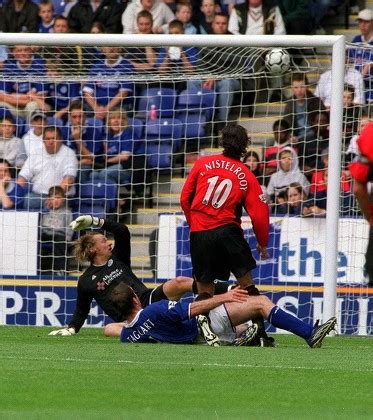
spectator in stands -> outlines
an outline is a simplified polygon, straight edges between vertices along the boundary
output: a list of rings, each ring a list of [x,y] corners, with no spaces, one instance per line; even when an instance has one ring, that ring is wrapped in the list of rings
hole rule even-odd
[[[40,150],[43,145],[43,130],[47,125],[47,117],[44,113],[39,110],[35,110],[31,115],[30,120],[30,127],[28,131],[23,135],[22,139],[27,157],[36,155],[40,154]]]
[[[42,209],[44,201],[47,197],[50,186],[58,185],[62,187],[67,197],[74,196],[75,192],[74,185],[78,167],[78,162],[75,153],[69,148],[63,144],[60,130],[58,127],[50,126],[43,129],[43,145],[40,153],[29,156],[25,162],[17,178],[17,183],[23,187],[30,183],[31,189],[25,197],[24,207],[27,209],[34,209],[38,210]]]
[[[7,62],[4,67],[3,76],[0,86],[0,107],[7,107],[13,115],[28,118],[30,112],[39,109],[44,111],[48,110],[44,95],[45,93],[45,87],[43,83],[37,81],[32,82],[33,76],[45,76],[45,70],[44,61],[34,55],[31,47],[24,45],[18,45],[12,48],[13,59]],[[13,77],[17,79],[12,81]]]
[[[358,126],[357,133],[352,137],[350,142],[346,151],[346,161],[347,163],[351,163],[355,158],[359,156],[359,152],[357,144],[357,138],[358,140],[360,134],[365,127],[370,121],[370,119],[367,113],[362,113],[362,114],[358,121]]]
[[[295,152],[291,147],[284,147],[279,153],[278,162],[278,170],[271,175],[267,190],[267,194],[273,203],[274,202],[279,192],[287,189],[290,184],[294,182],[301,184],[306,194],[309,192],[309,182],[299,168],[298,163],[298,157]]]
[[[93,80],[99,75],[104,76],[104,80],[95,81],[89,81],[83,88],[83,92],[84,98],[89,108],[93,111],[95,118],[104,120],[107,116],[107,112],[121,105],[130,108],[132,105],[131,97],[133,93],[133,83],[114,79],[111,80],[106,77],[111,75],[116,76],[119,74],[125,79],[126,74],[131,74],[133,71],[133,66],[128,60],[123,57],[121,48],[117,47],[103,47],[102,50],[105,58],[96,62],[92,67],[89,74]]]
[[[103,24],[107,33],[122,33],[121,17],[123,12],[124,3],[119,2],[115,0],[78,0],[76,4],[71,8],[68,17],[69,25],[72,33],[89,33],[91,29],[93,22],[99,22]]]
[[[257,35],[270,34],[281,35],[286,34],[285,24],[279,7],[275,5],[269,0],[247,0],[247,2],[235,6],[229,18],[228,30],[234,34],[246,34]]]
[[[82,48],[83,54],[83,67],[85,71],[89,73],[90,69],[94,65],[99,61],[105,59],[104,55],[101,48],[92,46]],[[107,32],[104,26],[101,22],[93,22],[90,32],[92,34],[103,34]]]
[[[127,113],[119,108],[109,112],[107,118],[107,125],[108,129],[107,136],[104,146],[104,157],[105,155],[104,169],[96,171],[92,174],[95,181],[99,180],[104,182],[108,179],[120,185],[128,185],[131,181],[131,158],[133,154],[137,152],[142,145],[135,136],[135,131],[129,126]]]
[[[278,5],[280,9],[285,25],[286,33],[290,35],[297,34],[309,34],[313,31],[314,27],[312,19],[310,19],[310,0],[278,0]]]
[[[195,25],[199,34],[212,34],[212,24],[216,11],[216,5],[215,0],[202,0],[200,8],[201,12],[197,17],[196,22],[195,20]]]
[[[65,119],[71,103],[80,99],[80,90],[81,88],[80,83],[72,81],[62,81],[63,72],[60,61],[51,59],[46,61],[46,69],[48,78],[50,82],[46,84],[46,101],[49,106],[54,118],[59,119]],[[60,82],[54,80],[59,78],[61,78]]]
[[[8,51],[8,47],[4,45],[0,45],[0,71],[2,71],[6,62],[7,61],[9,56]]]
[[[348,53],[350,63],[355,66],[355,69],[359,71],[363,75],[366,89],[366,98],[368,102],[373,102],[373,68],[372,64],[373,60],[373,54],[372,50],[373,42],[373,11],[369,9],[362,9],[358,15],[358,22],[360,34],[355,36],[352,41],[354,43],[359,45],[354,48],[349,48]]]
[[[49,33],[53,31],[54,19],[54,9],[53,2],[50,0],[41,0],[40,4],[39,5],[39,18],[40,16],[39,31],[41,33]]]
[[[354,100],[354,104],[361,105],[365,105],[365,94],[364,81],[363,77],[361,73],[348,64],[348,57],[346,57],[345,76],[344,80],[346,84],[352,85],[355,90]],[[322,101],[327,109],[329,109],[331,104],[332,86],[332,71],[327,69],[320,77],[315,90],[315,96],[319,97]]]
[[[308,138],[313,138],[315,135],[310,121],[313,114],[325,109],[324,105],[320,99],[314,96],[308,88],[309,83],[305,73],[293,73],[291,76],[291,83],[292,97],[287,101],[284,113],[284,118],[293,129],[293,133],[297,138],[299,143],[306,142]]]
[[[187,34],[197,34],[197,29],[193,24],[191,20],[192,16],[192,7],[190,3],[186,1],[182,2],[177,3],[176,8],[175,15],[176,19],[182,22],[184,26],[184,33]],[[163,29],[165,33],[168,33],[168,25],[164,25]]]
[[[25,194],[25,189],[15,182],[13,175],[12,177],[11,164],[6,160],[0,157],[0,209],[3,210],[17,209],[22,208],[23,204],[23,198]]]
[[[346,150],[348,146],[353,135],[357,132],[359,117],[362,111],[361,106],[353,104],[354,98],[354,94],[355,90],[353,86],[349,85],[345,85],[344,89],[343,98],[343,149]]]
[[[297,151],[297,138],[292,135],[292,129],[289,124],[287,120],[282,119],[276,120],[273,124],[273,133],[274,141],[273,145],[266,148],[264,152],[264,173],[266,177],[277,171],[278,165],[278,160],[277,160],[279,152],[285,147],[292,147],[296,153]]]
[[[0,32],[11,32],[15,33],[24,32],[38,32],[39,28],[39,10],[37,5],[30,0],[8,0],[0,10]]]
[[[264,180],[262,168],[260,160],[260,158],[257,152],[253,150],[248,150],[248,152],[243,156],[242,161],[250,170],[256,177],[263,188]]]
[[[103,164],[103,134],[101,124],[94,124],[95,120],[90,124],[86,118],[86,114],[83,109],[81,102],[77,101],[70,105],[68,113],[68,122],[62,130],[62,134],[65,144],[70,148],[76,152],[79,163],[79,184],[87,181],[93,169]]]
[[[329,148],[322,150],[322,159],[321,157],[322,165],[322,169],[315,171],[312,175],[310,190],[310,193],[316,195],[319,193],[324,192],[326,193],[327,189],[327,176],[329,156]],[[350,178],[349,174],[346,173],[346,171],[342,171],[341,178],[341,186],[340,184],[341,193],[348,193],[351,191]]]
[[[168,72],[180,74],[187,73],[193,73],[195,69],[194,67],[198,59],[198,49],[193,47],[170,47],[166,48],[160,48],[157,61],[157,67],[159,68],[159,72],[164,73]],[[175,20],[169,23],[169,34],[174,35],[183,34],[183,23],[177,20]],[[185,82],[174,82],[169,84],[172,87],[180,91],[186,88]],[[162,83],[163,88],[167,86],[167,83]],[[191,83],[192,87],[193,83]]]
[[[10,117],[5,116],[0,122],[0,158],[5,159],[10,164],[13,169],[20,169],[26,159],[26,155],[24,146],[23,141],[19,138],[15,136],[15,125],[13,119]]]
[[[49,60],[58,61],[59,65],[59,70],[60,74],[71,75],[71,73],[80,73],[84,70],[83,67],[83,57],[81,47],[75,46],[47,46],[49,47],[44,47],[41,53],[45,60]],[[52,33],[54,34],[69,33],[70,29],[68,20],[63,16],[57,16],[54,21]]]
[[[348,171],[342,171],[340,187],[340,216],[356,216],[355,201],[353,195],[351,191],[351,177]],[[326,170],[316,172],[315,179],[314,180],[315,184],[314,191],[310,193],[309,199],[311,203],[318,208],[325,211],[327,207],[327,194],[328,172],[328,168],[324,169]],[[314,213],[318,214],[317,212]]]
[[[45,208],[44,208],[41,220],[41,236],[42,246],[50,246],[53,260],[52,269],[58,275],[64,275],[66,270],[66,257],[68,241],[72,241],[73,232],[69,226],[73,219],[71,210],[67,205],[64,189],[61,186],[57,185],[49,188],[48,193],[48,197],[45,202]]]
[[[140,46],[136,47],[131,47],[126,49],[124,55],[130,62],[133,66],[135,70],[140,71],[152,70],[156,64],[157,54],[158,49],[153,47],[143,47]],[[146,35],[152,34],[153,20],[152,14],[146,10],[142,10],[142,11],[138,13],[136,20],[137,20],[138,33]]]
[[[313,128],[313,136],[308,138],[300,143],[299,144],[299,156],[302,162],[303,171],[307,173],[316,169],[320,169],[322,166],[323,151],[329,146],[329,116],[328,112],[324,111],[325,112],[313,113],[310,118],[310,123]]]
[[[162,25],[167,24],[176,18],[170,8],[161,0],[133,0],[127,7],[122,16],[123,33],[128,34],[138,33],[138,28],[136,18],[139,12],[143,10],[146,10],[152,14],[153,20],[153,33],[162,33]]]
[[[241,91],[241,81],[237,79],[223,79],[219,80],[212,78],[202,81],[191,81],[188,85],[198,90],[202,88],[213,90],[217,93],[216,108],[216,113],[220,122],[224,127],[229,120],[229,115],[234,99],[234,95]],[[200,53],[199,57],[202,63],[208,67],[210,71],[218,70],[223,68],[226,72],[231,65],[231,69],[237,68],[237,60],[241,60],[239,54],[236,55],[237,51],[231,47],[227,48],[204,48]],[[228,17],[222,14],[215,14],[212,23],[212,34],[228,34]]]

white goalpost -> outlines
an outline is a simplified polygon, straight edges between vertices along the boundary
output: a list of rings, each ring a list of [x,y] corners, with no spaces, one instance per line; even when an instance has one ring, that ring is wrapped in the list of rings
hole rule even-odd
[[[39,112],[44,113],[42,124],[59,126],[64,144],[76,153],[76,191],[67,193],[73,216],[92,210],[101,211],[106,215],[129,225],[133,237],[132,260],[135,273],[146,282],[164,281],[170,276],[190,273],[185,232],[177,230],[184,224],[177,196],[190,166],[199,155],[217,152],[218,130],[226,123],[233,122],[244,125],[253,140],[253,150],[259,151],[262,168],[266,168],[265,153],[272,124],[285,118],[283,108],[291,93],[287,83],[295,72],[310,75],[315,85],[322,71],[318,63],[331,60],[331,81],[326,214],[325,218],[283,218],[273,214],[273,244],[277,244],[276,229],[287,226],[281,233],[284,246],[274,251],[272,268],[258,268],[259,288],[264,274],[262,291],[309,322],[315,321],[316,314],[326,320],[338,313],[343,320],[354,316],[354,322],[346,321],[341,331],[347,333],[372,334],[367,325],[372,314],[369,297],[362,279],[346,279],[359,283],[361,312],[355,308],[355,294],[346,286],[347,314],[342,314],[342,303],[337,297],[338,278],[341,264],[340,241],[349,241],[343,229],[347,226],[353,229],[353,221],[341,224],[341,176],[343,141],[346,45],[344,36],[148,35],[74,34],[14,34],[0,33],[0,45],[9,46],[9,61],[14,60],[11,50],[13,46],[32,46],[32,55],[47,63],[49,72],[30,71],[29,78],[4,71],[0,80],[8,90],[6,98],[0,90],[0,122],[12,113],[17,135],[22,124],[22,142],[32,126],[32,120]],[[11,239],[13,252],[28,255],[30,270],[10,269],[24,263],[9,254],[3,234],[0,260],[4,278],[0,283],[0,324],[62,325],[68,321],[73,308],[76,279],[83,267],[76,266],[71,251],[73,238],[66,236],[64,252],[68,255],[63,271],[43,268],[39,260],[43,249],[49,251],[53,263],[63,257],[55,246],[59,239],[53,235],[46,247],[42,239],[43,217],[49,209],[36,209],[29,204],[16,216],[0,218],[0,230],[5,233],[8,223],[15,223],[17,236]],[[74,94],[65,95],[65,105],[55,109],[49,93],[33,91],[34,101],[23,102],[19,93],[18,102],[9,107],[12,85],[22,83],[41,84],[40,91],[46,91],[48,84],[66,84],[65,90],[78,87]],[[265,53],[276,47],[289,50],[292,55],[300,53],[303,59],[282,76],[266,73],[262,63]],[[323,255],[322,274],[312,274],[310,284],[294,286],[297,281],[284,274],[281,283],[271,281],[281,270],[290,272],[290,261],[297,265],[306,279],[309,266],[319,266]],[[178,47],[174,53],[179,61],[184,53],[191,67],[165,67],[161,59],[169,47]],[[23,164],[15,167],[14,179],[20,176],[33,185],[34,168],[23,169]],[[112,69],[121,63],[117,70],[105,73],[102,69],[111,52],[102,53],[102,47],[115,47]],[[95,307],[87,324],[100,327],[106,318]],[[46,54],[47,47],[69,51],[69,61]],[[217,86],[217,81],[227,82],[228,90],[219,92],[213,87],[210,92],[202,86],[213,79],[211,86]],[[280,90],[283,103],[269,103],[266,94],[275,89]],[[139,66],[148,52],[144,47],[154,49],[152,66]],[[358,247],[366,240],[364,227],[359,224],[356,231]],[[72,70],[72,50],[83,63],[78,71]],[[316,160],[322,160],[321,140],[316,136]],[[293,296],[304,292],[309,293],[306,304]],[[100,98],[102,85],[113,96]],[[83,114],[77,125],[73,122],[74,112]],[[298,255],[292,248],[294,240],[300,242]],[[127,60],[135,64],[131,71],[123,63]],[[90,184],[94,185],[84,197],[82,192]],[[318,244],[311,252],[308,240]],[[120,168],[113,179],[113,172],[118,161]],[[362,255],[366,249],[353,249],[356,254]],[[301,144],[295,146],[302,161]],[[188,93],[189,85],[194,85],[194,95]],[[146,96],[153,87],[155,98]],[[317,50],[323,51],[323,58],[317,58]],[[123,145],[131,141],[131,152]],[[31,160],[32,152],[26,150],[27,159]],[[200,95],[200,104],[191,101]],[[28,213],[32,215],[32,224],[28,224]],[[240,87],[235,89],[233,81],[238,81]],[[117,161],[114,157],[121,156],[127,158]],[[267,185],[270,175],[263,176]],[[250,223],[246,217],[245,221],[250,232]],[[62,90],[55,98],[63,98]],[[212,98],[210,104],[204,96]],[[304,305],[304,312],[297,307]],[[16,247],[22,241],[23,248]],[[304,229],[304,238],[299,234]]]

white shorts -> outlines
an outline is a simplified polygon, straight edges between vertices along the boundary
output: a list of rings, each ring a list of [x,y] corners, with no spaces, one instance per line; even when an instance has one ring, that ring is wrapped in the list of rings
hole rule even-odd
[[[232,343],[236,336],[236,332],[235,328],[232,324],[224,304],[212,310],[209,313],[210,324],[213,331],[219,337],[221,342],[226,343]]]

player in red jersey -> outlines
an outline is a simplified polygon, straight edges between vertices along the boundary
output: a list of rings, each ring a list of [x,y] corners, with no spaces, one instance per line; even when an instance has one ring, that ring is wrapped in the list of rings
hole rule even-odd
[[[260,186],[256,178],[240,160],[245,153],[250,142],[246,130],[240,125],[228,125],[222,131],[221,144],[224,153],[200,158],[194,165],[183,187],[181,194],[181,205],[190,228],[190,243],[193,274],[196,281],[199,294],[198,299],[210,298],[214,293],[214,279],[228,280],[231,272],[236,278],[240,287],[247,290],[250,295],[258,295],[260,291],[255,287],[250,270],[255,268],[256,264],[241,227],[241,215],[244,207],[252,221],[253,228],[258,241],[257,249],[262,258],[268,258],[267,245],[269,233],[269,210]]]
[[[370,226],[369,241],[366,253],[366,263],[365,268],[367,272],[369,280],[369,285],[373,287],[373,122],[370,122],[362,131],[358,140],[357,143],[360,152],[360,156],[354,162],[350,164],[349,169],[351,174],[354,179],[354,185],[353,190],[363,214]],[[370,190],[369,192],[368,185],[370,183]]]

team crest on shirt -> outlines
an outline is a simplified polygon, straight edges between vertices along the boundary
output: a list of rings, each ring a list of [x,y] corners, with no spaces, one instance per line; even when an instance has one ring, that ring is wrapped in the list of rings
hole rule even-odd
[[[113,263],[113,260],[111,259],[109,259],[108,263],[108,267],[111,267]]]
[[[105,282],[101,281],[103,282],[97,282],[97,289],[98,291],[102,291],[105,290]]]

